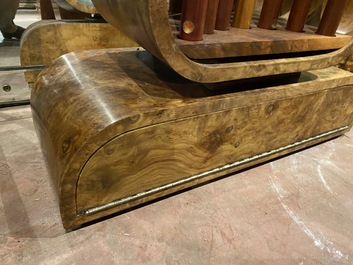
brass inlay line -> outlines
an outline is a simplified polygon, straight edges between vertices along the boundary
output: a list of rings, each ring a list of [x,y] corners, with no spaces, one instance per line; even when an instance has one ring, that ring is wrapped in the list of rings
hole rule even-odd
[[[5,71],[13,71],[30,70],[42,70],[47,66],[43,65],[16,65],[14,66],[0,66],[0,72]]]
[[[191,176],[187,178],[183,179],[158,187],[142,192],[120,199],[111,202],[106,204],[84,210],[79,212],[80,215],[89,215],[109,209],[120,205],[126,203],[163,191],[177,186],[186,183],[203,177],[208,175],[216,173],[247,163],[263,158],[267,156],[287,150],[304,144],[318,139],[324,137],[343,131],[349,128],[348,125],[340,128],[308,138],[304,140],[276,149],[256,155],[255,156],[236,161],[232,163],[224,165],[220,167]]]

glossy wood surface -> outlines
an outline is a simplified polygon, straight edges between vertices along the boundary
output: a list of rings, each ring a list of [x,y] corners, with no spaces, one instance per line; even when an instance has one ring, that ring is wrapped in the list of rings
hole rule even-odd
[[[259,76],[267,76],[271,75],[304,71],[312,69],[319,69],[338,64],[351,54],[353,42],[351,41],[343,47],[335,51],[318,55],[310,56],[303,56],[296,58],[282,58],[271,60],[261,60],[220,63],[216,61],[209,64],[202,62],[196,62],[187,57],[176,43],[169,23],[167,2],[163,0],[138,0],[134,1],[124,0],[95,0],[94,3],[99,12],[105,19],[162,61],[164,62],[180,74],[190,80],[205,83],[226,81]],[[222,40],[218,44],[222,52]],[[295,41],[290,47],[295,47]]]
[[[20,56],[21,64],[25,66],[38,65],[47,65],[60,56],[73,51],[106,48],[133,47],[137,47],[136,43],[119,31],[107,23],[88,23],[88,21],[40,21],[33,24],[28,28],[22,37],[21,42]],[[25,71],[26,82],[33,83],[38,75],[39,71]]]
[[[259,163],[342,134],[352,125],[353,112],[353,74],[333,67],[302,74],[299,82],[288,84],[289,78],[263,80],[250,84],[236,82],[204,85],[186,80],[167,68],[145,51],[121,49],[76,52],[62,56],[41,73],[32,91],[31,102],[34,121],[59,199],[63,223],[66,229],[78,228],[81,224],[171,193]]]

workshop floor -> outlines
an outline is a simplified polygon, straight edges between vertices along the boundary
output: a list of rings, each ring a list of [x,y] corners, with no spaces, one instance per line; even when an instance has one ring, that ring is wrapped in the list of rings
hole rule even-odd
[[[187,264],[353,264],[353,130],[343,136],[330,141],[208,184],[71,232],[66,233],[62,226],[55,194],[51,187],[48,174],[34,129],[29,105],[0,109],[0,264]]]

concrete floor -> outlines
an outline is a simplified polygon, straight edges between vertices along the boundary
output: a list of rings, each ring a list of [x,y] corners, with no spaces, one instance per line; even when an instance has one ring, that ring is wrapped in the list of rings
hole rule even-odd
[[[29,105],[0,109],[0,264],[199,264],[353,264],[353,162],[353,130],[343,136],[316,146],[202,186],[113,217],[67,234],[62,226],[55,193],[51,186],[46,168],[32,121]],[[22,74],[12,79],[19,82]],[[15,94],[11,98],[17,99],[23,97]],[[1,62],[6,61],[1,53]],[[12,62],[17,62],[14,55]]]
[[[47,171],[33,126],[29,105],[0,109],[0,264],[353,264],[353,258],[353,149],[353,130],[341,137],[305,150],[159,201],[113,217],[67,234],[62,227],[55,195],[50,183]]]

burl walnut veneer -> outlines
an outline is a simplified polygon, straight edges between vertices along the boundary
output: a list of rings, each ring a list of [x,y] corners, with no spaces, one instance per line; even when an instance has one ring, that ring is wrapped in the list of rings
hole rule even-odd
[[[353,115],[353,85],[353,74],[334,67],[302,73],[296,82],[297,75],[281,78],[271,78],[257,82],[233,82],[218,84],[201,84],[184,79],[145,51],[119,49],[115,50],[100,50],[71,53],[61,57],[41,73],[32,92],[31,100],[34,121],[51,176],[58,194],[63,223],[66,229],[74,229],[85,223],[99,218],[227,174],[317,143],[342,134],[351,127]]]

